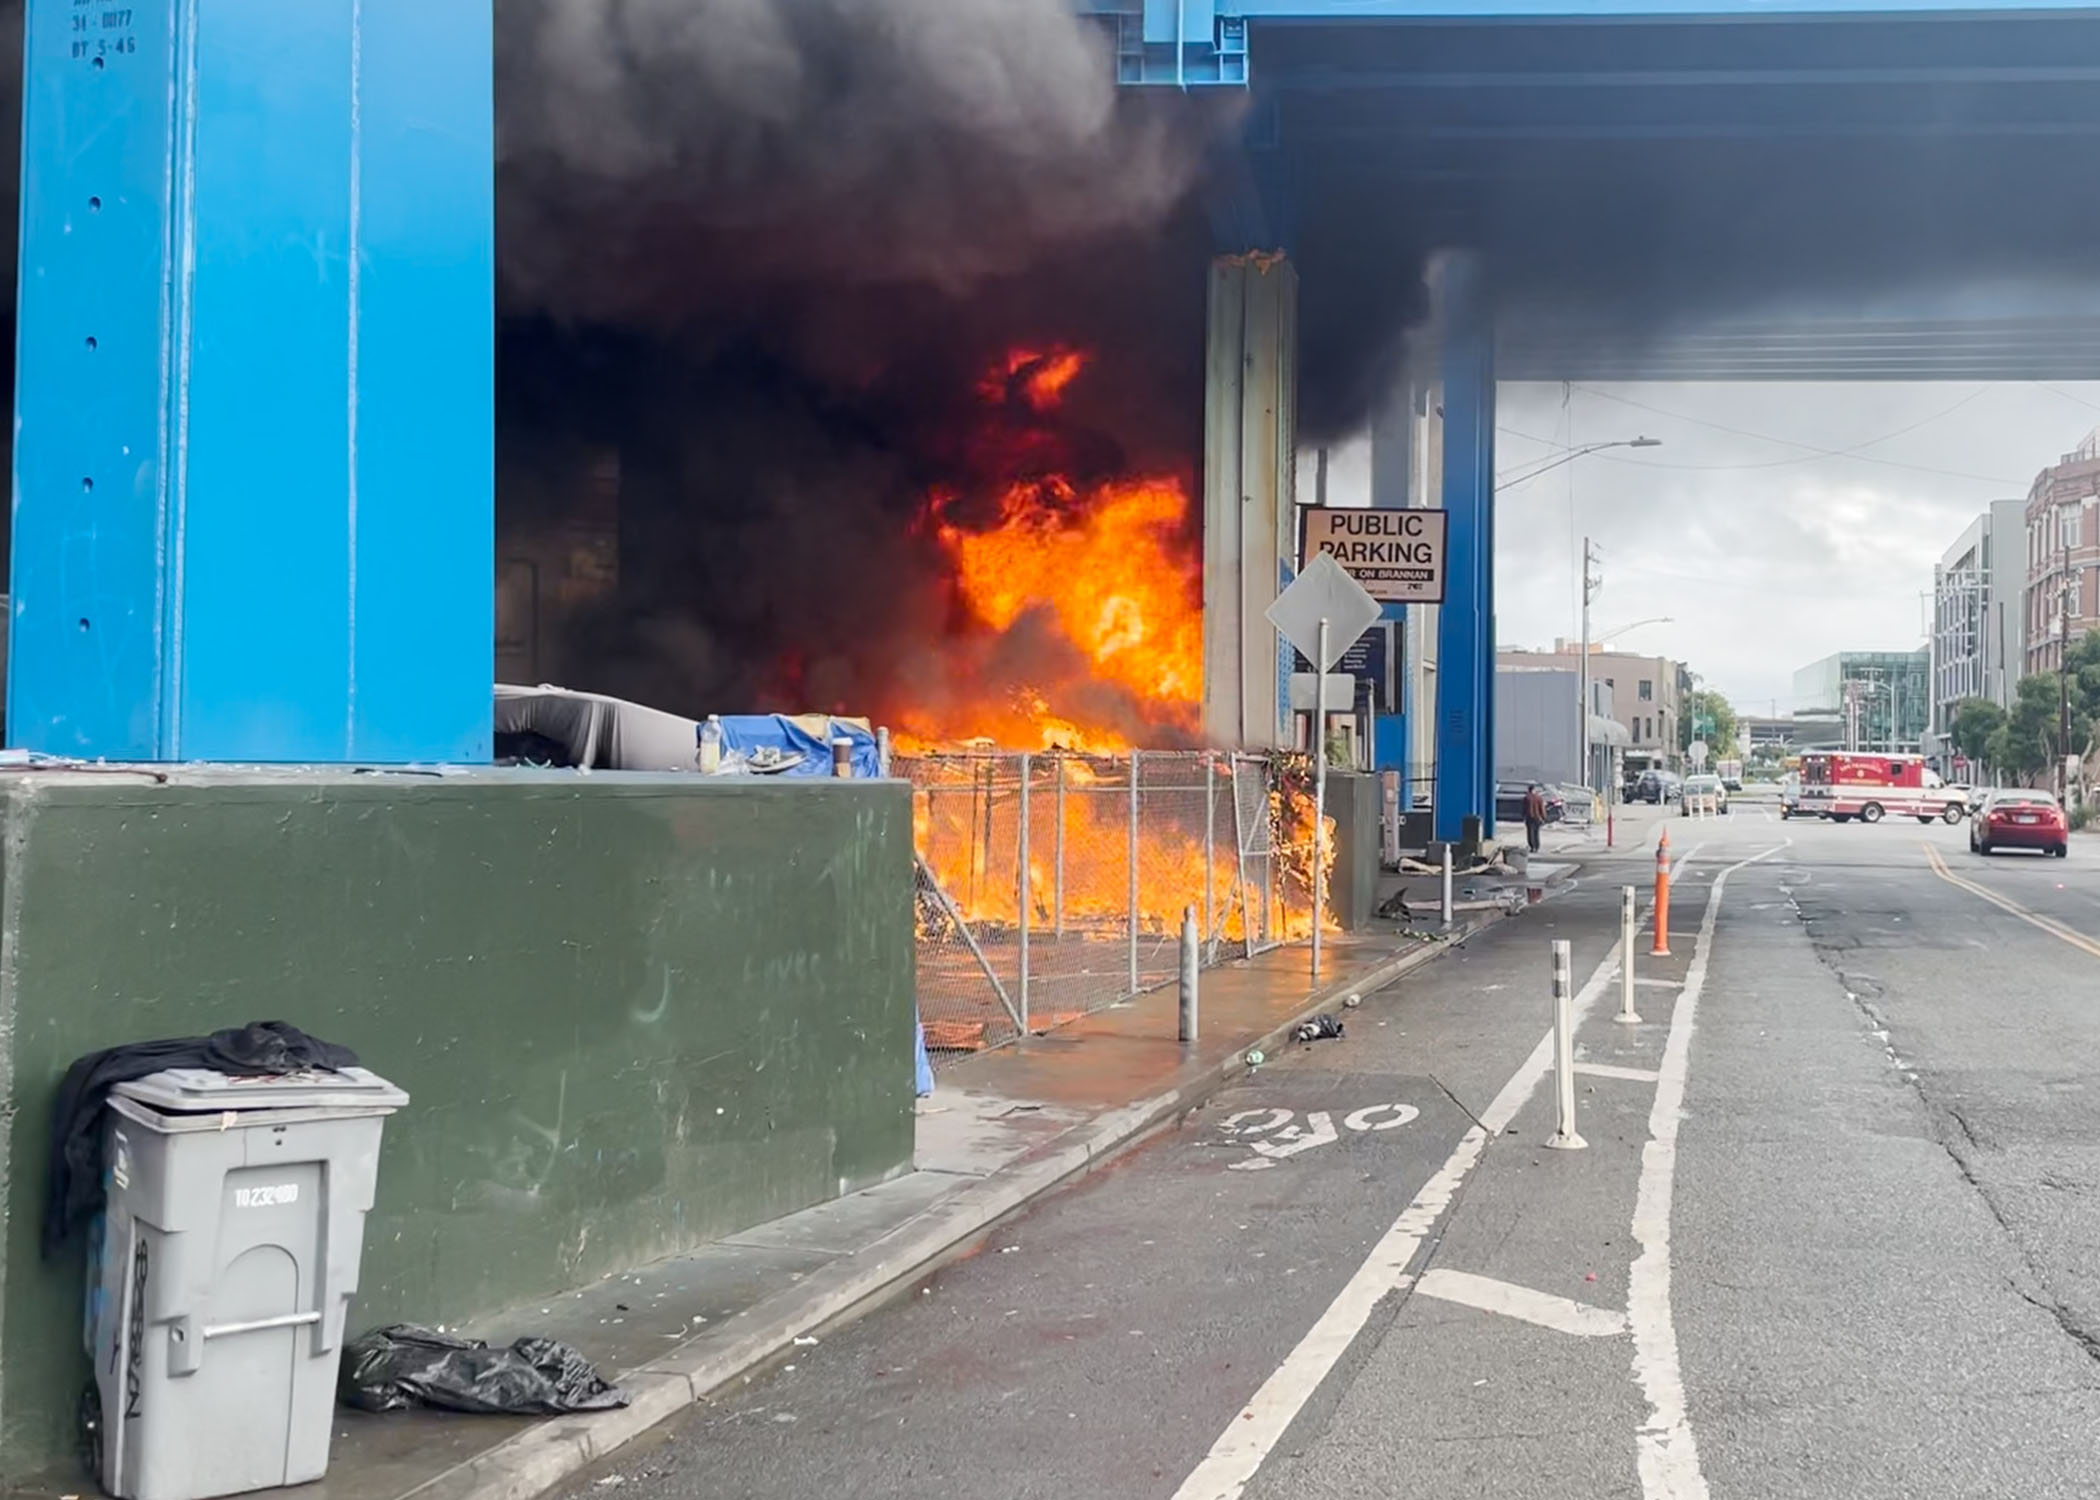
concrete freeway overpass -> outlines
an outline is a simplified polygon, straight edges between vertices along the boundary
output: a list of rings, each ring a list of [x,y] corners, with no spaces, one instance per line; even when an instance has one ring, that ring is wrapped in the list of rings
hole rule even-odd
[[[11,734],[19,746],[109,758],[346,761],[480,760],[490,754],[493,172],[490,7],[387,0],[319,10],[240,0],[158,9],[31,0],[26,57]],[[2100,243],[2100,200],[2081,190],[2100,110],[2100,13],[2061,5],[1688,4],[1678,0],[1078,0],[1114,33],[1113,65],[1132,88],[1245,93],[1240,134],[1212,174],[1219,251],[1286,249],[1312,303],[1337,256],[1371,256],[1404,283],[1441,255],[1427,334],[1383,432],[1379,504],[1440,499],[1453,514],[1458,589],[1440,624],[1444,809],[1486,812],[1494,380],[1530,377],[2078,377],[2100,372],[2100,305],[2086,247]],[[1267,509],[1246,531],[1257,555],[1284,554],[1295,291],[1255,297],[1245,267],[1215,285],[1213,350],[1246,408],[1213,389],[1211,500],[1260,491]],[[1253,699],[1274,676],[1273,640],[1236,668]],[[1250,604],[1269,587],[1267,569],[1245,570]]]
[[[1467,815],[1492,821],[1494,383],[1499,379],[2085,379],[2100,374],[2100,201],[2081,191],[2100,125],[2100,11],[2070,5],[1950,5],[1811,0],[1785,5],[1640,0],[1081,0],[1115,32],[1118,78],[1129,87],[1244,91],[1247,114],[1213,209],[1220,250],[1284,249],[1312,296],[1323,259],[1378,257],[1398,276],[1437,263],[1428,332],[1375,434],[1374,505],[1440,504],[1451,513],[1452,589],[1432,628],[1439,640],[1433,689],[1418,652],[1409,677],[1426,709],[1381,744],[1382,765],[1423,764],[1433,717],[1438,836],[1456,838]],[[1211,704],[1213,732],[1259,736],[1276,665],[1258,610],[1272,558],[1287,566],[1292,549],[1288,504],[1247,525],[1240,471],[1217,463],[1214,443],[1206,516],[1213,532],[1241,527],[1237,551],[1212,546]],[[1271,328],[1243,297],[1213,309],[1212,343],[1271,342],[1274,367],[1288,372],[1297,354],[1287,296]],[[1235,371],[1267,364],[1214,358],[1212,409],[1286,411],[1288,378],[1248,401]]]

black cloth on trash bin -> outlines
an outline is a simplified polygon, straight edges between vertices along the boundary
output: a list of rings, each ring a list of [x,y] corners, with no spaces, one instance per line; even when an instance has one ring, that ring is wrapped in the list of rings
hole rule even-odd
[[[502,1349],[414,1325],[381,1327],[346,1344],[339,1374],[338,1395],[343,1404],[366,1411],[386,1412],[424,1406],[475,1414],[555,1415],[625,1407],[630,1399],[623,1390],[606,1382],[578,1350],[551,1338],[525,1337]]]
[[[114,1085],[137,1080],[170,1068],[203,1068],[241,1077],[280,1076],[313,1070],[339,1071],[359,1064],[351,1050],[316,1038],[283,1021],[267,1021],[221,1030],[207,1036],[132,1043],[86,1055],[69,1066],[54,1101],[42,1239],[43,1256],[53,1258],[103,1205],[105,1192],[101,1116],[107,1096]]]

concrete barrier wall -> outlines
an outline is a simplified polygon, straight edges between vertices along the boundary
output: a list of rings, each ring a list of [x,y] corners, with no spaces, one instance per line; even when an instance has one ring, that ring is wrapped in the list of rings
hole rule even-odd
[[[109,1045],[279,1017],[347,1046],[414,1097],[388,1127],[354,1326],[408,1319],[455,1325],[849,1191],[908,1168],[913,1144],[911,819],[903,783],[771,782],[491,773],[423,777],[329,774],[21,776],[6,784],[0,887],[0,1039],[5,1045],[5,1232],[0,1292],[0,1475],[17,1478],[67,1454],[83,1379],[79,1254],[45,1265],[38,1240],[52,1092],[73,1057]]]

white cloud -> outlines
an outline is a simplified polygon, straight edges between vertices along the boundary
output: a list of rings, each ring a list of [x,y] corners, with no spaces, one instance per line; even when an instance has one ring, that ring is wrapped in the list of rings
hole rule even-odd
[[[1679,657],[1747,709],[1789,708],[1794,669],[1837,650],[1912,649],[1924,642],[1923,603],[1935,561],[1990,500],[2023,497],[2035,474],[2070,450],[2100,419],[2100,384],[1713,384],[1668,385],[1504,385],[1499,395],[1499,468],[1509,477],[1571,445],[1650,435],[1663,447],[1598,453],[1502,491],[1497,516],[1498,629],[1506,645],[1538,645],[1577,633],[1579,537],[1590,534],[1603,552],[1604,588],[1592,608],[1597,634],[1648,616],[1674,617],[1622,637],[1624,647]]]

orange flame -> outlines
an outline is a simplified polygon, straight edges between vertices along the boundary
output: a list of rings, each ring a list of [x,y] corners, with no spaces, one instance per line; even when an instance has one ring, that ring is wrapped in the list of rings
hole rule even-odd
[[[1105,483],[1083,498],[1062,478],[1013,486],[1002,496],[999,525],[977,533],[943,522],[936,535],[957,564],[956,584],[978,618],[996,630],[1010,629],[1027,609],[1048,606],[1065,636],[1083,652],[1100,678],[1123,686],[1170,721],[1191,729],[1201,689],[1201,617],[1179,549],[1179,531],[1186,523],[1188,500],[1171,478]]]
[[[909,706],[893,714],[899,747],[909,752],[985,740],[1009,748],[1055,748],[1094,753],[1193,740],[1198,726],[1202,673],[1201,581],[1188,492],[1171,474],[1080,482],[1044,462],[1062,454],[1070,436],[1052,417],[1091,357],[1058,346],[1010,350],[979,380],[978,392],[1000,415],[988,417],[978,445],[1004,473],[984,494],[944,488],[929,495],[922,521],[950,561],[956,601],[979,630],[1004,635],[1034,615],[1067,650],[1044,653],[1065,663],[1029,662],[1029,679],[938,711]]]
[[[1064,390],[1084,370],[1089,358],[1081,352],[1061,347],[1043,351],[1021,348],[1009,351],[1004,361],[979,383],[979,393],[997,404],[1018,398],[1038,412],[1052,411],[1061,403]]]
[[[1128,766],[1085,759],[1195,740],[1199,727],[1203,664],[1200,556],[1187,489],[1170,474],[1081,481],[1054,469],[1067,437],[1054,415],[1090,357],[1067,347],[1013,349],[978,381],[978,393],[993,409],[978,440],[1001,476],[976,495],[948,488],[929,495],[922,522],[949,560],[956,601],[979,631],[1004,635],[1026,624],[1046,629],[1069,650],[1043,653],[1066,664],[1030,663],[1033,680],[977,694],[959,706],[893,709],[895,743],[904,755],[968,748],[1073,752],[1037,766],[1032,788],[1027,888],[1031,927],[1037,932],[1127,934],[1131,923]],[[1211,913],[1220,939],[1303,937],[1309,933],[1312,868],[1310,796],[1279,789],[1265,811],[1277,836],[1275,905],[1258,874],[1243,882],[1228,765],[1218,762],[1221,818],[1206,841],[1201,784],[1162,796],[1145,782],[1136,849],[1139,935],[1169,943],[1187,905]],[[958,781],[920,786],[915,801],[915,846],[966,921],[1006,928],[1020,916],[1017,761],[987,757]],[[933,775],[961,774],[949,763]]]

